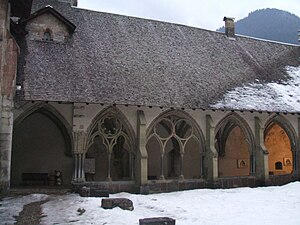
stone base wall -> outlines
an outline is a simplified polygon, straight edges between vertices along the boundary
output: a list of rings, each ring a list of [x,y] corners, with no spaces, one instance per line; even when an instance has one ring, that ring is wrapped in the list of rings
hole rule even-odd
[[[104,182],[91,182],[73,183],[73,190],[78,193],[80,188],[85,187],[93,188],[97,190],[105,190],[111,193],[117,193],[121,192],[136,193],[144,194],[161,193],[180,191],[188,190],[209,188],[212,189],[222,189],[242,187],[256,187],[261,186],[282,185],[286,184],[290,182],[299,180],[300,177],[299,174],[291,174],[285,175],[270,176],[269,181],[265,183],[261,182],[257,178],[253,176],[241,177],[237,177],[219,178],[214,182],[209,182],[203,179],[187,180],[168,180],[148,181],[148,183],[139,187],[134,181],[126,181]]]
[[[284,185],[294,181],[299,181],[299,174],[285,174],[283,175],[271,175],[269,176],[269,180],[267,184],[268,186],[275,185],[275,186],[278,185]]]
[[[89,182],[75,183],[75,181],[72,185],[75,192],[78,192],[78,189],[82,187],[88,187],[100,190],[108,190],[110,194],[111,193],[127,192],[132,193],[139,193],[139,189],[135,183],[134,181],[121,181],[117,182]]]
[[[212,187],[215,188],[227,188],[246,187],[255,187],[260,185],[259,182],[256,177],[250,176],[246,177],[233,177],[223,178],[219,178],[213,183]]]
[[[209,183],[203,179],[198,179],[194,180],[164,180],[152,181],[148,181],[147,185],[141,186],[140,191],[142,194],[155,193],[169,192],[180,191],[196,189],[207,188],[209,187]]]

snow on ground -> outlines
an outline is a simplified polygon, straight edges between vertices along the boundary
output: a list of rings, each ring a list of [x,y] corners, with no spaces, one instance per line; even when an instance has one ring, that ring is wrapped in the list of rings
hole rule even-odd
[[[31,195],[16,197],[5,198],[3,201],[0,201],[0,224],[12,224],[16,221],[14,217],[19,215],[23,208],[23,206],[32,202],[45,200],[48,196],[43,194],[31,194]]]
[[[223,108],[227,108],[239,110],[249,110],[272,111],[279,111],[300,112],[300,67],[286,67],[287,74],[289,79],[280,83],[268,83],[264,84],[258,83],[251,83],[246,85],[242,87],[238,87],[226,93],[223,99],[212,106],[214,108],[220,109]]]
[[[101,208],[101,198],[83,198],[75,194],[70,194],[58,196],[49,196],[50,200],[42,205],[43,213],[48,216],[42,218],[42,224],[61,224],[59,225],[72,224],[76,225],[83,224],[116,225],[129,224],[131,225],[138,224],[139,219],[149,217],[170,217],[176,219],[176,225],[188,225],[192,224],[201,225],[251,225],[255,224],[274,225],[281,224],[296,225],[300,225],[300,182],[295,182],[284,186],[272,187],[248,188],[222,189],[203,189],[169,193],[145,195],[138,195],[125,193],[121,193],[110,195],[110,197],[123,197],[131,199],[134,205],[134,211],[128,211],[117,208],[106,210]],[[20,211],[20,206],[29,199],[34,202],[39,198],[44,198],[44,195],[30,195],[25,197],[4,199],[0,208],[0,224],[4,221],[11,221],[11,215],[15,215],[16,211]],[[83,207],[86,211],[81,216],[76,210]]]

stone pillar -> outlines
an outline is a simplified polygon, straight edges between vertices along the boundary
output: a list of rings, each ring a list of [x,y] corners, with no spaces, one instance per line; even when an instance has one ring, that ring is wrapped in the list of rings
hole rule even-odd
[[[215,148],[215,126],[212,119],[210,115],[206,115],[206,153],[204,158],[205,174],[207,180],[211,182],[214,182],[218,177],[218,154]]]
[[[164,153],[163,153],[160,158],[160,175],[159,179],[162,180],[164,180],[165,179],[164,174]]]
[[[84,170],[85,162],[85,149],[86,133],[82,131],[76,131],[78,132],[73,132],[74,140],[74,170],[73,181],[76,182],[84,182],[85,180],[85,174]]]
[[[19,49],[17,44],[14,39],[9,32],[10,10],[9,4],[7,0],[2,0],[4,1],[0,1],[0,196],[5,195],[9,192],[10,186],[11,155],[12,147],[13,119],[13,102],[15,90],[15,85],[17,66],[17,58],[19,53]]]
[[[269,180],[269,176],[268,159],[268,154],[269,154],[264,145],[264,131],[265,127],[264,126],[258,117],[254,117],[255,123],[255,152],[252,154],[255,154],[256,161],[255,166],[256,164],[256,176],[259,181],[263,185],[267,184]]]
[[[300,148],[300,118],[298,118],[298,137],[297,148],[294,150],[293,155],[293,161],[294,159],[293,168],[295,177],[298,181],[300,178],[300,170],[299,172],[300,158],[299,150]]]
[[[108,181],[112,181],[111,174],[111,165],[112,167],[111,162],[112,149],[108,149],[108,165],[107,176],[106,180]]]
[[[85,181],[84,165],[85,159],[85,154],[83,153],[75,153],[74,155],[75,165],[74,170],[74,174],[73,181],[77,182],[81,182]]]
[[[146,124],[147,124],[145,116],[143,111],[138,109],[137,114],[137,151],[137,164],[136,168],[137,168],[136,174],[137,184],[139,185],[143,185],[147,184],[148,168],[148,156],[146,148],[147,141],[146,136]]]

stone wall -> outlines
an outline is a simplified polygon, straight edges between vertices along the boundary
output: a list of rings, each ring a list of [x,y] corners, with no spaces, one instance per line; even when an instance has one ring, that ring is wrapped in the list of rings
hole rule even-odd
[[[131,127],[133,137],[142,140],[141,143],[147,144],[146,148],[148,152],[140,154],[143,158],[137,157],[135,172],[136,176],[133,181],[132,190],[137,188],[141,184],[142,189],[147,191],[154,192],[189,189],[202,187],[225,188],[241,186],[252,186],[270,184],[278,184],[277,179],[273,178],[269,179],[268,156],[267,150],[264,146],[264,138],[263,133],[270,121],[281,119],[291,126],[291,130],[298,130],[297,115],[279,115],[267,113],[249,112],[232,112],[204,110],[173,110],[155,107],[119,106],[113,106],[97,104],[76,103],[62,104],[51,102],[47,103],[39,102],[27,102],[26,104],[18,103],[22,106],[14,111],[17,122],[27,112],[34,111],[34,108],[42,108],[48,106],[56,110],[71,128],[74,137],[73,154],[75,176],[73,180],[75,183],[99,185],[102,183],[111,190],[121,190],[126,189],[129,185],[124,185],[123,181],[114,181],[108,182],[105,178],[97,180],[97,176],[91,176],[85,177],[84,169],[85,157],[89,158],[87,146],[89,139],[89,134],[92,128],[103,113],[110,110],[117,110],[118,114],[122,114],[126,126]],[[213,144],[215,143],[216,133],[219,128],[219,124],[225,123],[229,117],[231,122],[236,118],[237,127],[232,130],[227,139],[226,148],[230,157],[229,164],[234,166],[220,166],[221,158],[218,160],[218,155],[210,154],[210,149],[204,146],[205,153],[203,157],[206,163],[202,166],[200,162],[200,157],[189,156],[192,161],[184,157],[183,160],[183,173],[188,170],[187,177],[166,177],[160,181],[160,158],[159,153],[155,159],[150,158],[149,151],[156,151],[160,144],[152,144],[153,140],[147,143],[147,136],[154,122],[167,113],[173,113],[177,115],[186,115],[194,121],[201,131],[204,141],[208,139],[208,135],[211,135]],[[192,154],[198,154],[196,149],[198,143],[196,142],[185,148],[191,150]],[[238,168],[237,163],[238,159],[246,159],[246,167],[242,168]],[[203,170],[203,176],[194,176],[193,171],[189,171],[191,168],[199,170]],[[208,125],[206,122],[208,115],[211,119],[209,132],[205,132]],[[210,177],[207,166],[211,166],[211,169],[217,176]],[[136,145],[136,154],[141,153],[143,145]],[[139,112],[143,112],[143,120],[142,124],[138,119]],[[102,161],[101,165],[108,165],[105,156]],[[247,131],[256,140],[248,140],[250,135],[246,135]],[[256,126],[257,118],[261,123],[261,127]],[[213,160],[217,160],[220,163],[212,164]],[[198,164],[193,167],[190,167],[189,162],[193,164]],[[245,126],[248,126],[249,130],[243,130]],[[101,167],[104,172],[108,169]],[[262,136],[260,139],[261,132],[258,132],[261,128]],[[150,171],[156,171],[153,175]],[[155,181],[151,177],[156,176]],[[296,169],[293,173],[298,173]],[[225,173],[225,177],[221,175]],[[146,130],[142,132],[139,130]]]
[[[31,40],[40,40],[40,41],[44,40],[44,34],[45,32],[49,32],[52,41],[60,42],[64,42],[65,38],[69,36],[69,32],[65,24],[64,24],[59,20],[51,14],[44,14],[37,17],[27,23],[26,28],[29,32],[27,37]]]
[[[12,110],[13,108],[13,101],[15,89],[15,85],[17,62],[17,58],[19,51],[18,47],[14,39],[11,35],[9,29],[10,14],[8,1],[5,0],[0,2],[0,70],[0,195],[5,194],[9,191],[10,181],[11,148],[12,144],[13,116]]]

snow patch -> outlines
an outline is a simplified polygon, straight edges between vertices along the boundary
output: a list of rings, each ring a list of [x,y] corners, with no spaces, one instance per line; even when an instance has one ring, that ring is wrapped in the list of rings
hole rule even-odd
[[[268,111],[291,112],[300,112],[300,67],[292,67],[290,66],[285,68],[289,77],[289,79],[280,83],[273,82],[264,84],[252,83],[239,87],[227,92],[222,100],[213,105],[211,105],[213,108],[222,109],[226,108],[238,110],[247,110]]]
[[[48,198],[48,195],[42,194],[30,194],[32,195],[14,197],[4,198],[3,201],[0,201],[0,224],[13,224],[16,222],[15,217],[19,215],[19,214],[23,209],[24,205],[31,204],[29,203],[45,200]]]

